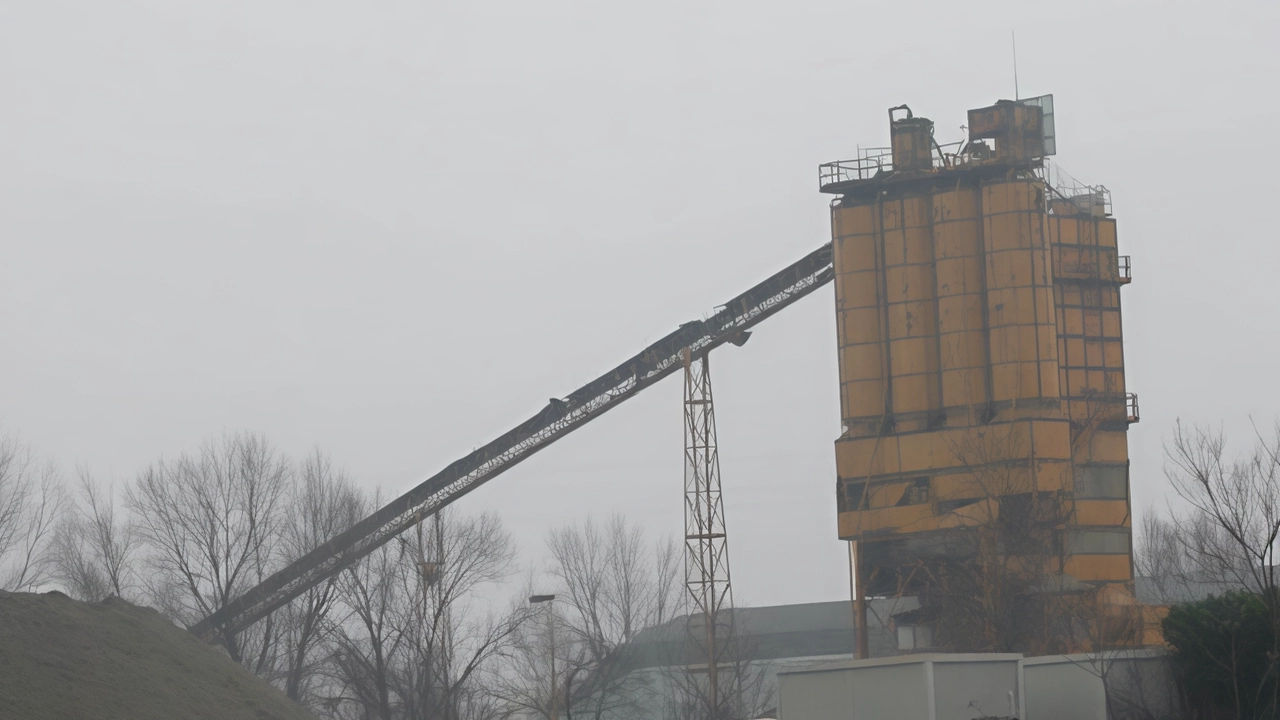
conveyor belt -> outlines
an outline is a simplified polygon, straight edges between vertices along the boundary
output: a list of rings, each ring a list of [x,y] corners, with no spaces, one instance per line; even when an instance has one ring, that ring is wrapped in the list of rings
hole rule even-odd
[[[610,371],[562,399],[552,399],[546,408],[501,436],[450,465],[342,533],[288,565],[191,628],[200,637],[238,632],[350,565],[435,512],[682,367],[682,351],[688,348],[695,358],[727,342],[740,346],[745,342],[752,327],[834,279],[832,248],[828,243],[719,307],[709,319],[690,321]]]

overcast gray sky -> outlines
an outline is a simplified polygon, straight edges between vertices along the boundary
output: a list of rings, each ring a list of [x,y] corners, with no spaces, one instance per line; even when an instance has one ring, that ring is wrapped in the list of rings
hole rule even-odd
[[[917,3],[693,1],[231,0],[0,0],[0,421],[64,463],[124,481],[157,456],[176,454],[225,429],[261,430],[291,454],[318,444],[366,485],[398,493],[672,330],[816,247],[828,237],[826,198],[816,192],[816,165],[887,141],[887,107],[905,102],[937,122],[939,140],[959,139],[965,111],[1013,94],[1009,31],[1018,31],[1020,92],[1056,94],[1059,164],[1081,180],[1111,187],[1123,252],[1133,255],[1134,283],[1123,291],[1129,386],[1140,394],[1143,419],[1130,433],[1136,508],[1164,502],[1160,444],[1178,417],[1222,424],[1243,444],[1251,415],[1267,425],[1280,409],[1275,149],[1280,103],[1279,3]],[[763,325],[746,347],[712,355],[735,588],[740,603],[765,604],[847,598],[844,546],[835,539],[833,440],[839,432],[833,302],[829,286]],[[623,512],[657,532],[681,532],[680,383],[670,379],[463,500],[465,509],[498,509],[526,549],[525,562],[540,562],[544,528],[595,513]]]

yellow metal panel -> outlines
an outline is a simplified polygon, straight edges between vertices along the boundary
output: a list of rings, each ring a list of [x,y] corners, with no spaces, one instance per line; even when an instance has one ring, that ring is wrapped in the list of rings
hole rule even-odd
[[[863,478],[900,472],[898,460],[898,438],[894,436],[877,436],[872,437],[843,440],[836,442],[837,471],[841,478]]]
[[[906,229],[904,240],[905,245],[904,252],[901,262],[912,264],[931,263],[933,259],[933,240],[929,226]]]
[[[911,375],[904,377],[894,377],[892,383],[893,394],[892,399],[894,413],[901,413],[920,412],[928,410],[936,406],[932,401],[936,384],[930,375]]]
[[[871,509],[876,509],[896,506],[902,499],[905,491],[911,483],[904,481],[885,483],[869,486],[867,491],[868,505]]]
[[[982,291],[981,278],[981,267],[980,262],[976,256],[964,256],[938,259],[936,266],[936,273],[937,295],[944,296],[963,293],[976,293]]]
[[[1098,235],[1097,238],[1097,243],[1101,246],[1112,248],[1117,248],[1116,233],[1116,220],[1109,218],[1098,219],[1096,227]]]
[[[906,198],[901,202],[904,227],[914,228],[927,227],[931,224],[932,218],[929,207],[929,199],[925,194]]]
[[[1041,383],[1040,392],[1040,396],[1044,398],[1056,398],[1061,397],[1060,374],[1059,376],[1058,365],[1054,359],[1040,362],[1040,377]]]
[[[903,472],[917,472],[930,471],[940,467],[947,467],[953,465],[954,461],[947,449],[938,442],[940,435],[945,436],[945,433],[930,432],[900,435],[899,449],[900,465]]]
[[[928,337],[910,338],[892,341],[890,347],[892,370],[893,376],[910,375],[929,372],[936,369],[937,352],[936,345],[936,336],[926,336]]]
[[[936,336],[934,317],[936,310],[933,301],[911,301],[907,302],[890,304],[887,309],[891,340],[911,337]]]
[[[1044,373],[1040,364],[1033,362],[1023,363],[1023,371],[1020,377],[1020,398],[1034,398],[1043,397]]]
[[[1053,325],[1041,324],[1035,328],[1037,343],[1036,349],[1038,358],[1043,361],[1053,361],[1056,363],[1058,356],[1058,347],[1056,330]]]
[[[938,336],[938,352],[943,370],[950,369],[967,368],[971,366],[966,333],[947,333]]]
[[[881,203],[879,206],[879,215],[882,229],[886,232],[892,230],[899,230],[904,227],[899,202],[893,201]]]
[[[1111,310],[1102,312],[1102,330],[1105,337],[1119,338],[1121,335],[1121,327],[1120,314],[1118,310]]]
[[[1105,374],[1105,386],[1110,394],[1121,395],[1126,391],[1125,380],[1123,370],[1108,370]]]
[[[979,323],[976,328],[959,334],[964,339],[966,355],[961,358],[966,366],[982,371],[986,363],[986,338]]]
[[[1035,327],[1024,325],[1001,325],[992,327],[990,331],[991,345],[991,357],[993,364],[998,364],[1031,360],[1036,360],[1036,350],[1034,345]]]
[[[867,270],[873,270],[877,269],[876,252],[876,237],[872,235],[857,235],[842,237],[835,242],[835,268],[837,273],[846,273]]]
[[[1057,492],[1067,488],[1072,475],[1070,463],[1058,460],[1038,460],[1035,473],[1036,484],[1035,490],[1042,492]]]
[[[871,343],[851,344],[842,349],[842,355],[846,364],[849,380],[862,380],[883,377],[883,344],[876,342]]]
[[[1085,309],[1083,312],[1083,326],[1084,334],[1090,336],[1101,336],[1101,312],[1091,309]]]
[[[1067,395],[1076,397],[1085,395],[1089,387],[1087,383],[1087,375],[1085,371],[1072,368],[1068,370],[1068,381],[1066,391]]]
[[[873,271],[848,273],[836,276],[838,296],[842,298],[844,303],[843,308],[878,307],[877,288],[877,273]]]
[[[886,266],[899,265],[905,263],[905,231],[901,229],[887,229],[879,236],[879,240],[882,244],[882,257]]]
[[[988,254],[988,263],[989,273],[987,278],[989,287],[1018,287],[1032,284],[1032,255],[1025,251],[1016,250],[1010,251],[994,251]]]
[[[1071,451],[1071,434],[1070,423],[1065,420],[1052,421],[1046,420],[1031,421],[1031,426],[1035,442],[1036,457],[1044,459],[1070,460],[1072,456]]]
[[[981,228],[980,219],[974,218],[956,221],[943,222],[934,226],[935,251],[938,257],[968,257],[977,256],[979,249],[979,237]]]
[[[965,329],[966,330],[981,330],[983,322],[981,305],[982,301],[981,295],[974,294],[944,296],[938,299],[938,312],[941,322],[941,328],[945,331]]]
[[[983,402],[985,395],[985,374],[977,370],[967,369],[959,370],[944,370],[943,375],[944,406],[967,405],[977,405]]]
[[[988,254],[1005,250],[1029,249],[1039,244],[1034,237],[1028,214],[1019,212],[984,216],[984,234]]]
[[[1107,373],[1101,370],[1095,370],[1091,369],[1086,371],[1088,387],[1101,394],[1108,395],[1114,390],[1109,386]]]
[[[982,206],[984,214],[988,215],[1008,212],[1022,207],[1017,201],[1012,192],[1013,183],[993,183],[984,186],[982,190]]]
[[[971,472],[961,471],[935,475],[931,483],[931,488],[937,500],[942,501],[968,499],[979,497],[985,497],[986,493]]]
[[[932,267],[926,263],[919,265],[905,265],[889,266],[886,271],[886,288],[887,298],[889,303],[932,298],[934,286]]]
[[[1029,287],[1014,287],[1016,288],[992,289],[988,291],[989,320],[992,325],[1011,324],[1029,324],[1034,322],[1035,318],[1034,296],[1033,289]]]
[[[1096,340],[1090,339],[1085,341],[1085,365],[1093,367],[1102,367],[1104,362],[1103,353],[1103,344],[1101,340]]]
[[[1080,245],[1097,245],[1097,236],[1095,231],[1097,224],[1096,218],[1080,216],[1077,224],[1078,232],[1074,242]]]
[[[1075,506],[1074,523],[1080,525],[1129,527],[1130,521],[1129,503],[1125,500],[1075,500]]]
[[[936,500],[943,501],[981,497],[985,495],[975,481],[972,473],[965,470],[955,470],[936,474],[931,481],[931,489]]]
[[[1033,281],[1037,284],[1047,286],[1051,279],[1051,268],[1052,266],[1051,255],[1047,249],[1036,249],[1031,252]]]
[[[879,378],[866,380],[850,381],[845,384],[845,390],[846,400],[843,414],[847,418],[864,418],[877,417],[883,414],[884,404],[884,384]]]
[[[1124,581],[1131,580],[1130,556],[1126,554],[1116,554],[1114,555],[1076,555],[1068,558],[1065,564],[1065,572],[1083,582],[1112,581]]]
[[[1013,363],[1005,363],[1001,364],[993,364],[991,369],[992,395],[996,401],[1010,400],[1019,397],[1020,376],[1019,375],[1020,369],[1018,365]]]
[[[932,529],[943,529],[957,527],[986,525],[998,517],[998,504],[989,500],[979,502],[938,515],[935,521],[936,525]]]
[[[875,342],[881,340],[880,331],[881,312],[878,307],[847,308],[841,311],[844,343],[868,342]]]
[[[832,214],[834,224],[833,235],[837,237],[856,234],[873,232],[875,228],[875,206],[868,204],[835,208]]]
[[[927,519],[932,516],[931,505],[907,505],[909,506],[885,508],[858,512],[839,513],[839,532],[841,537],[855,537],[860,534],[903,528]]]
[[[1094,462],[1124,462],[1128,460],[1127,443],[1127,434],[1123,431],[1110,431],[1096,430],[1086,438],[1080,456]]]
[[[1051,288],[1042,284],[1032,290],[1035,302],[1035,321],[1040,324],[1051,329],[1055,334],[1057,331],[1057,325],[1056,302]]]
[[[1074,273],[1079,269],[1080,263],[1080,253],[1077,247],[1060,245],[1055,247],[1055,255],[1058,268],[1062,271],[1069,273]]]
[[[979,195],[977,189],[966,187],[950,191],[937,192],[933,196],[933,206],[935,222],[940,222],[972,218],[977,215],[977,211]]]

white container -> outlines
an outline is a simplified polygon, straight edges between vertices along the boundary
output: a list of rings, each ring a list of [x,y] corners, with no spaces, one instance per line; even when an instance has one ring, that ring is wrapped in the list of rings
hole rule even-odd
[[[1021,654],[917,654],[886,658],[844,661],[807,666],[789,666],[779,672],[779,720],[972,720],[983,717],[1025,717],[1021,703]]]
[[[1022,661],[1024,686],[1026,691],[1026,720],[1101,720],[1107,717],[1106,699],[1099,658],[1086,655],[1030,657]]]

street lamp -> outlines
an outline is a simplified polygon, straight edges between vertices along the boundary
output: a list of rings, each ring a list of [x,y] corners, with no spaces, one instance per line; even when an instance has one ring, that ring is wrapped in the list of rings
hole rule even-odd
[[[549,703],[549,712],[550,720],[558,720],[557,705],[557,682],[555,665],[554,618],[551,603],[557,596],[553,594],[543,594],[539,595],[531,595],[528,599],[530,604],[547,603],[547,619],[550,655],[550,687],[551,691]]]

